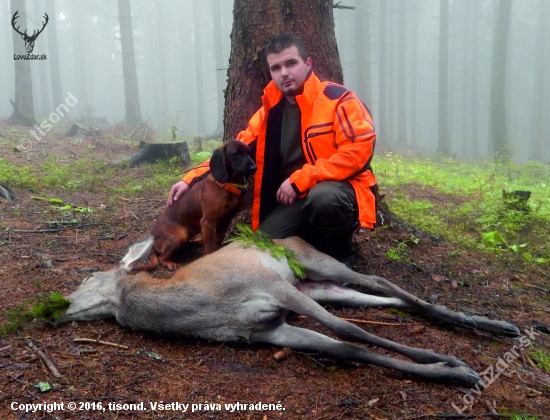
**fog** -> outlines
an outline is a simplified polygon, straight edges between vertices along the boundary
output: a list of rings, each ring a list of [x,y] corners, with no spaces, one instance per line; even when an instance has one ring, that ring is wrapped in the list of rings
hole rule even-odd
[[[372,111],[379,136],[378,145],[434,153],[448,140],[448,154],[466,158],[486,158],[491,156],[491,105],[495,37],[499,0],[449,0],[448,20],[442,14],[442,0],[344,0],[339,4],[355,9],[335,8],[336,35],[344,72],[344,83],[358,94]],[[180,134],[210,134],[220,129],[232,22],[232,0],[174,0],[156,1],[135,0],[131,2],[133,38],[142,118],[161,130],[167,130],[175,123]],[[33,54],[47,54],[48,60],[31,61],[34,108],[37,121],[45,119],[59,104],[52,94],[55,51],[58,50],[60,82],[64,100],[69,91],[79,101],[71,110],[70,118],[106,118],[110,125],[125,120],[125,105],[118,7],[116,1],[50,0],[29,0],[25,2],[28,24],[20,17],[21,30],[40,29],[45,12],[49,15],[48,29],[36,39]],[[534,158],[547,163],[550,159],[550,74],[550,0],[500,0],[512,2],[505,58],[504,104],[506,129],[513,159],[520,162]],[[0,118],[8,118],[14,110],[9,100],[14,98],[14,61],[10,1],[0,0]],[[439,42],[445,34],[448,30],[448,44]],[[56,37],[52,36],[53,25],[56,29]]]

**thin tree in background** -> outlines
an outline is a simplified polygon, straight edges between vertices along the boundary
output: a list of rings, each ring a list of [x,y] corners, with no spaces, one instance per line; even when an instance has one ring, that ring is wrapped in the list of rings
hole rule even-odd
[[[47,115],[51,112],[50,92],[48,82],[47,63],[41,61],[31,63],[31,69],[33,65],[36,71],[33,75],[33,79],[34,81],[33,86],[35,90],[34,98],[37,100],[35,105],[39,105],[35,111],[37,115]],[[34,6],[34,18],[35,22],[40,22],[43,18],[45,10],[41,0],[34,0],[33,4]],[[43,45],[46,45],[46,38],[44,34],[44,41]]]
[[[490,143],[495,162],[507,163],[511,158],[507,128],[506,113],[506,99],[505,95],[508,39],[512,4],[512,0],[499,0],[497,19],[495,25],[492,60],[491,88],[490,99]]]
[[[372,100],[371,95],[370,83],[371,83],[369,55],[370,46],[369,39],[369,24],[370,0],[361,0],[356,2],[355,19],[355,40],[356,72],[356,82],[357,90],[356,93],[362,101]]]
[[[261,106],[261,97],[263,89],[270,79],[268,68],[263,55],[263,50],[267,41],[274,36],[284,32],[293,32],[302,38],[311,56],[315,73],[323,80],[329,80],[339,83],[343,83],[343,74],[335,38],[332,0],[325,1],[313,0],[304,0],[291,2],[283,0],[265,0],[261,2],[254,0],[235,0],[233,27],[231,37],[231,52],[228,73],[228,85],[225,98],[224,125],[224,138],[231,138],[246,127],[248,121],[256,110]]]
[[[439,46],[439,131],[437,152],[446,155],[450,154],[449,115],[449,96],[448,92],[449,64],[449,0],[440,0],[440,23]]]
[[[471,155],[474,159],[479,156],[479,144],[480,138],[479,134],[478,113],[478,61],[478,39],[479,29],[478,31],[480,9],[478,0],[470,0],[469,5],[469,10],[471,26],[471,34],[469,42],[471,46],[469,49],[471,54],[470,76],[471,86],[471,100],[469,105],[471,118],[470,130],[471,144]]]
[[[211,0],[211,4],[213,12],[214,48],[215,57],[217,97],[218,111],[217,119],[218,121],[215,133],[223,132],[223,116],[224,100],[222,92],[225,90],[226,84],[225,76],[226,72],[222,71],[225,66],[223,56],[223,44],[222,29],[221,6],[219,0]]]
[[[33,96],[32,82],[30,62],[27,60],[14,60],[15,74],[15,96],[14,101],[10,100],[13,106],[13,111],[12,115],[8,121],[10,124],[32,126],[36,124],[34,113]],[[13,17],[17,11],[18,13],[16,17],[15,27],[26,28],[19,31],[24,31],[27,27],[27,15],[24,0],[11,0],[11,14]],[[12,32],[13,50],[15,55],[26,55],[25,44],[20,35],[14,29]]]
[[[406,23],[407,5],[408,0],[399,0],[398,21],[398,95],[398,127],[397,142],[404,147],[407,143],[407,139],[406,92],[406,81],[407,77],[406,60],[406,35],[407,27]]]
[[[178,107],[182,112],[180,116],[179,121],[184,130],[190,131],[189,127],[194,127],[197,120],[196,100],[195,95],[199,94],[193,81],[195,80],[194,61],[189,58],[193,56],[193,22],[189,17],[191,14],[190,9],[192,6],[189,0],[179,2],[178,13],[177,37],[178,39],[178,54],[179,58],[178,63],[179,71],[178,77],[181,81],[183,89],[179,92],[180,100]]]
[[[126,113],[125,122],[129,124],[134,124],[141,123],[142,119],[140,106],[135,57],[131,16],[130,0],[118,0],[118,4],[120,28],[123,73],[125,96]]]
[[[204,90],[202,59],[202,53],[203,55],[202,46],[201,23],[200,4],[196,1],[192,1],[193,16],[194,40],[195,42],[194,47],[195,55],[194,53],[195,63],[195,77],[197,94],[198,128],[199,133],[206,133],[205,111]]]
[[[156,43],[157,47],[155,53],[158,60],[158,64],[155,75],[158,80],[160,103],[160,113],[165,120],[168,116],[169,109],[168,102],[167,72],[166,45],[166,40],[167,38],[165,30],[166,25],[165,20],[163,4],[163,0],[159,0],[155,2],[156,16],[154,26],[156,34]]]
[[[74,0],[71,4],[71,8],[73,24],[73,33],[74,37],[73,42],[74,52],[75,74],[78,88],[74,93],[78,99],[82,113],[88,118],[92,116],[89,107],[87,71],[88,69],[87,61],[86,34],[88,28],[87,23],[87,19],[82,15],[86,12],[84,8],[86,3]]]
[[[545,90],[548,85],[548,75],[545,69],[547,69],[550,59],[548,52],[548,38],[549,34],[548,15],[550,9],[548,0],[539,0],[536,29],[537,36],[534,48],[534,57],[538,57],[541,61],[535,68],[533,87],[533,106],[531,128],[532,126],[528,158],[534,161],[540,161],[546,163],[549,156],[550,150],[548,130],[548,113],[549,109],[545,106]]]
[[[159,60],[156,59],[156,47],[158,44],[156,40],[156,33],[154,29],[153,18],[146,19],[147,41],[147,51],[148,57],[147,61],[148,69],[148,90],[146,93],[149,103],[152,103],[152,111],[150,111],[154,119],[159,120],[163,117],[161,109],[161,90],[160,86],[161,80],[156,75],[160,74],[159,64]],[[181,63],[182,72],[186,71],[188,63],[187,60]],[[154,3],[150,3],[150,12],[152,17],[154,9],[155,11]],[[181,31],[186,25],[179,25]],[[191,38],[189,35],[186,39]]]
[[[47,31],[48,35],[49,52],[48,59],[50,63],[51,81],[53,105],[53,109],[59,106],[64,101],[64,97],[62,89],[60,64],[57,34],[57,17],[54,0],[46,0],[46,9],[49,16],[51,17],[48,23],[48,27]]]
[[[388,76],[387,71],[388,62],[387,61],[387,9],[387,0],[380,0],[380,14],[379,18],[380,22],[379,32],[380,30],[379,41],[379,117],[377,134],[378,138],[385,142],[387,141],[387,135],[388,117],[387,108],[388,104],[387,83]]]
[[[410,106],[410,127],[411,143],[417,145],[421,144],[417,131],[417,116],[418,100],[418,60],[419,19],[419,0],[414,0],[408,4],[411,9],[409,13],[411,46],[411,63],[410,80],[412,81],[411,85]]]

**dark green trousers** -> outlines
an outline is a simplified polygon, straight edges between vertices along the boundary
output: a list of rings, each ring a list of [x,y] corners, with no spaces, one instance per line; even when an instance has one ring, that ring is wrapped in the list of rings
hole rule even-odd
[[[319,183],[311,189],[307,197],[297,200],[290,206],[280,204],[261,222],[259,229],[274,239],[279,239],[296,235],[301,237],[315,246],[315,237],[322,232],[330,230],[338,231],[349,230],[352,225],[354,230],[358,222],[358,211],[354,189],[347,181],[324,181]]]

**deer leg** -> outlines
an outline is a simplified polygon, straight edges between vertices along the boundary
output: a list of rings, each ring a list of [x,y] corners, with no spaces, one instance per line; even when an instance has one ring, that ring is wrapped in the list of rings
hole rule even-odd
[[[355,272],[331,257],[318,251],[304,241],[298,238],[290,238],[278,242],[294,251],[298,260],[306,267],[306,277],[313,280],[337,280],[338,282],[356,284],[365,288],[370,292],[400,299],[408,304],[414,309],[431,316],[441,321],[467,328],[487,331],[494,334],[515,337],[520,335],[519,329],[513,324],[502,321],[494,321],[484,317],[471,317],[461,313],[452,311],[442,306],[431,304],[407,292],[383,277],[365,275]]]
[[[340,305],[344,307],[359,307],[388,308],[413,309],[411,305],[400,299],[395,297],[384,297],[366,294],[344,286],[337,282],[328,280],[322,281],[313,281],[308,280],[300,282],[296,287],[301,291],[315,301],[324,304],[332,304]]]
[[[359,346],[335,340],[317,332],[292,326],[284,323],[272,330],[252,333],[250,337],[250,342],[267,343],[282,347],[288,347],[294,350],[312,352],[321,352],[341,360],[358,362],[380,366],[415,376],[420,379],[431,381],[460,383],[466,385],[473,385],[481,379],[475,371],[465,366],[451,366],[444,362],[436,362],[422,365],[371,352]]]
[[[467,366],[464,362],[454,357],[436,353],[430,350],[409,347],[381,337],[374,335],[351,323],[331,314],[315,301],[302,293],[296,293],[296,289],[290,286],[289,289],[283,288],[275,289],[273,294],[277,299],[282,307],[311,318],[328,328],[340,338],[344,340],[349,341],[368,344],[389,350],[407,357],[415,362],[423,364],[429,364],[443,362],[453,367],[460,366]]]

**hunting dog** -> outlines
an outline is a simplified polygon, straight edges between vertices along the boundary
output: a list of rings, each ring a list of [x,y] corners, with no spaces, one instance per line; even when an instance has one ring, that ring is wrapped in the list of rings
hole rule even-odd
[[[520,331],[516,326],[504,321],[494,321],[482,316],[469,316],[427,302],[407,292],[384,278],[354,272],[331,257],[318,251],[300,238],[294,237],[273,241],[294,253],[294,258],[304,266],[305,279],[298,278],[290,267],[286,257],[278,258],[254,245],[245,246],[239,242],[234,242],[180,269],[167,281],[157,279],[144,272],[128,275],[135,262],[150,251],[155,239],[150,237],[132,245],[118,267],[106,272],[98,272],[85,279],[78,289],[66,297],[70,303],[61,321],[89,320],[113,317],[123,326],[160,333],[199,337],[207,340],[228,341],[244,340],[250,343],[267,343],[300,351],[321,352],[338,359],[376,365],[396,370],[428,381],[451,382],[474,386],[481,378],[458,358],[423,349],[410,347],[376,336],[349,322],[331,314],[318,303],[352,307],[392,307],[426,314],[438,320],[466,328],[471,328],[511,337],[519,337]],[[290,311],[307,316],[325,326],[341,339],[380,347],[405,356],[409,361],[372,352],[359,345],[340,341],[311,330],[292,326],[286,323],[286,315]],[[342,285],[343,282],[358,285],[375,296]]]
[[[214,151],[209,163],[210,173],[204,178],[190,185],[190,189],[177,201],[172,205],[166,208],[156,221],[151,232],[155,240],[150,255],[150,263],[146,265],[135,266],[135,270],[151,270],[161,264],[172,270],[178,269],[178,264],[170,260],[173,254],[198,233],[202,233],[203,251],[205,255],[216,251],[220,246],[232,219],[242,207],[244,199],[243,195],[248,186],[248,179],[257,169],[251,155],[251,151],[246,144],[237,140],[228,140]]]

